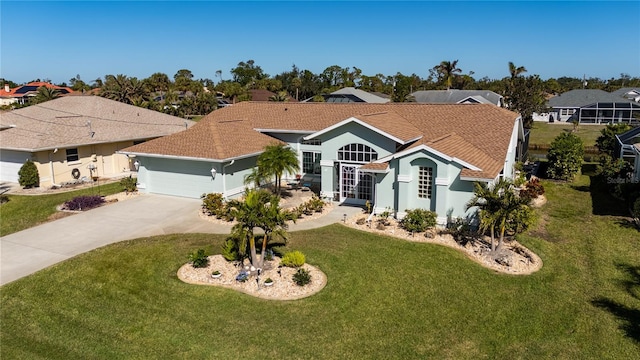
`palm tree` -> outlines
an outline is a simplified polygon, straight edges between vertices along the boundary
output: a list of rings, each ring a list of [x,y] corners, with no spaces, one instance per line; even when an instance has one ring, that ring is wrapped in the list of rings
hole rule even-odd
[[[59,91],[58,90],[54,88],[50,88],[45,86],[42,86],[37,89],[37,93],[35,97],[34,97],[32,101],[36,104],[55,99],[61,96]]]
[[[259,167],[254,167],[249,174],[245,175],[244,180],[244,184],[247,185],[252,184],[255,188],[259,188],[270,180],[271,174],[267,174]]]
[[[232,209],[231,213],[237,222],[232,228],[232,237],[240,243],[237,249],[242,253],[246,247],[243,247],[242,244],[249,243],[251,263],[254,267],[258,267],[258,261],[256,252],[254,228],[259,227],[263,224],[265,215],[265,205],[269,200],[270,194],[263,190],[247,189],[243,200],[232,200],[228,202]]]
[[[272,195],[269,200],[268,204],[265,205],[264,212],[262,218],[262,222],[259,226],[264,232],[260,260],[258,268],[263,268],[267,244],[270,239],[279,238],[286,242],[288,239],[288,235],[286,231],[288,227],[287,222],[289,220],[295,220],[291,213],[282,210],[279,205],[280,198],[276,195]]]
[[[285,91],[281,91],[276,94],[272,95],[274,96],[269,97],[269,101],[280,102],[284,102],[288,101],[288,95]]]
[[[527,72],[526,68],[522,66],[518,67],[515,66],[513,62],[509,62],[508,64],[509,66],[509,70],[511,77],[511,79],[513,79],[521,74],[525,72]]]
[[[495,227],[502,224],[502,220],[506,213],[500,212],[503,205],[505,194],[512,192],[511,188],[512,182],[502,177],[499,181],[491,186],[486,183],[477,182],[474,186],[474,196],[467,204],[467,208],[476,207],[479,209],[480,228],[483,232],[490,231],[491,241],[491,248],[492,252],[496,250],[495,243]]]
[[[287,145],[280,143],[282,144],[267,145],[264,152],[257,158],[257,164],[260,172],[266,174],[271,174],[275,175],[275,189],[278,196],[281,194],[281,178],[284,172],[293,173],[297,172],[299,169],[299,164],[297,154],[294,150]]]
[[[457,76],[457,73],[461,73],[461,69],[457,67],[458,59],[452,62],[448,61],[442,61],[440,64],[436,66],[437,71],[439,72],[444,79],[447,86],[447,91],[452,87],[453,78]]]
[[[502,247],[505,231],[510,223],[517,220],[516,215],[522,208],[527,206],[526,200],[517,196],[510,186],[507,191],[504,191],[500,198],[500,209],[495,213],[496,221],[499,227],[500,233],[500,237],[497,249],[499,252]]]

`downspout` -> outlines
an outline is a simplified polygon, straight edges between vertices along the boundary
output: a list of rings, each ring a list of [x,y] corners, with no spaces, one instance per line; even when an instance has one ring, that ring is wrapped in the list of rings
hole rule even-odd
[[[60,185],[55,183],[55,179],[53,163],[52,156],[54,154],[58,151],[57,147],[56,149],[49,153],[49,164],[51,179],[52,186],[59,187],[60,187]]]
[[[223,197],[226,201],[227,198],[226,191],[226,173],[225,171],[226,167],[233,165],[235,161],[235,159],[234,159],[228,164],[222,166],[222,175],[223,193]]]

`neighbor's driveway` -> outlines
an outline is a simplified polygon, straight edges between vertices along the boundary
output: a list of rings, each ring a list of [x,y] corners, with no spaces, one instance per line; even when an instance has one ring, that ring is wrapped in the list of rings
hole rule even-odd
[[[229,234],[232,225],[217,224],[203,219],[198,215],[202,200],[150,194],[144,194],[129,199],[73,215],[12,234],[0,238],[0,286],[82,253],[116,242],[143,237],[177,233],[210,233]],[[361,211],[360,207],[334,206],[333,211],[319,218],[290,226],[289,231],[305,230],[341,221],[346,213],[347,217]]]

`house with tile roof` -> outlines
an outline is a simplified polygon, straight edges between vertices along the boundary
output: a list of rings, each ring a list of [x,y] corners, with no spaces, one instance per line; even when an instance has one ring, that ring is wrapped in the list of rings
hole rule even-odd
[[[27,103],[30,97],[36,97],[38,88],[45,87],[58,90],[61,95],[64,95],[73,93],[72,89],[68,87],[62,87],[45,82],[31,82],[27,84],[19,86],[13,89],[10,89],[8,84],[5,84],[4,88],[0,90],[0,106],[10,105],[16,103],[21,105]]]
[[[640,182],[640,127],[636,127],[624,133],[615,136],[617,143],[617,150],[621,159],[628,161],[633,165],[632,181]]]
[[[84,178],[125,176],[135,171],[135,159],[122,154],[116,154],[116,151],[141,142],[182,131],[194,124],[192,121],[96,96],[67,96],[0,114],[0,182],[18,182],[18,170],[28,160],[32,160],[37,166],[40,177],[40,187],[51,186]]]
[[[553,97],[548,100],[548,107],[551,109],[550,116],[554,121],[577,121],[581,124],[594,124],[623,123],[638,124],[640,115],[640,105],[633,100],[623,97],[623,94],[616,94],[597,89],[575,89]]]
[[[513,177],[517,153],[521,151],[524,135],[521,118],[517,113],[491,105],[433,105],[409,103],[372,104],[360,103],[309,103],[243,102],[210,113],[188,130],[123,149],[120,153],[135,157],[140,163],[138,182],[140,191],[161,194],[197,198],[206,193],[220,193],[227,198],[240,196],[245,188],[244,177],[250,173],[265,146],[277,142],[288,144],[298,155],[301,174],[286,174],[287,179],[302,178],[324,198],[347,204],[362,205],[369,201],[377,213],[391,208],[397,217],[403,217],[407,209],[422,208],[437,212],[439,223],[445,223],[450,217],[463,217],[469,215],[464,205],[472,198],[475,181],[492,182],[502,177]]]
[[[447,90],[430,90],[416,91],[411,94],[417,103],[438,104],[492,104],[500,107],[504,107],[504,101],[503,96],[488,90],[466,90],[451,89]]]

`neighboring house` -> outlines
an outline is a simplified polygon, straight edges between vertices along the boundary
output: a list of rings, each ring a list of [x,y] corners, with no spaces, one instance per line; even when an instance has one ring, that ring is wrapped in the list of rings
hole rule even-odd
[[[416,91],[410,94],[412,95],[417,103],[442,104],[492,104],[500,107],[504,107],[504,100],[502,96],[492,91],[486,90],[462,90],[452,89],[450,90],[432,90]]]
[[[277,94],[268,90],[264,89],[251,89],[247,91],[250,93],[251,101],[256,101],[261,102],[272,101],[271,99],[272,97],[277,95]],[[287,94],[287,102],[297,102],[297,100]]]
[[[378,104],[388,103],[391,101],[390,96],[378,93],[371,93],[352,87],[346,87],[328,94],[324,94],[322,95],[326,103],[380,103]],[[308,99],[305,101],[312,101],[312,99]]]
[[[624,97],[601,90],[593,89],[576,89],[560,94],[548,100],[548,107],[551,109],[550,114],[551,120],[564,122],[569,121],[577,121],[581,124],[625,123],[638,124],[640,115],[640,105]]]
[[[37,91],[39,87],[45,87],[55,89],[59,91],[60,95],[64,95],[73,93],[73,89],[66,87],[62,87],[45,82],[31,82],[27,84],[19,86],[13,89],[10,89],[8,84],[5,84],[4,89],[0,89],[0,106],[10,105],[16,103],[22,105],[28,102],[29,98],[37,96]]]
[[[135,156],[140,162],[139,189],[143,192],[198,198],[205,193],[222,193],[225,198],[241,195],[245,188],[244,177],[250,173],[265,146],[277,142],[289,144],[298,154],[301,174],[287,174],[286,178],[302,177],[304,182],[318,189],[322,197],[349,204],[362,205],[369,200],[377,213],[390,209],[399,217],[403,217],[407,209],[422,208],[436,211],[441,225],[449,218],[467,216],[466,204],[473,196],[474,182],[492,182],[502,176],[513,178],[514,165],[524,137],[521,119],[518,114],[492,105],[430,105],[409,103],[372,104],[352,103],[348,104],[314,103],[243,102],[212,112],[186,131],[123,149],[120,153]]]
[[[0,181],[18,182],[18,170],[28,159],[36,163],[39,173],[41,186],[52,186],[84,177],[88,178],[121,175],[134,170],[134,159],[121,154],[114,154],[118,150],[151,139],[179,132],[194,124],[194,122],[154,111],[129,105],[97,96],[68,96],[0,114],[0,164]]]
[[[611,93],[614,95],[622,97],[626,99],[631,100],[636,102],[640,102],[640,88],[621,88]]]
[[[617,149],[618,149],[620,158],[628,161],[634,165],[633,181],[640,182],[640,127],[636,127],[622,134],[616,135],[618,143]]]

